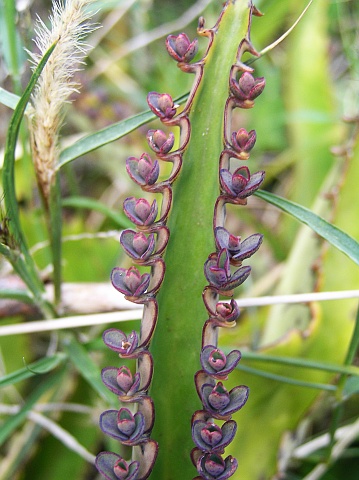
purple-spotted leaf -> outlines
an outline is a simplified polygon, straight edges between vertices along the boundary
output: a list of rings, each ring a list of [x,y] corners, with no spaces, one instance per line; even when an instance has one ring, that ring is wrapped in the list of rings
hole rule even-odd
[[[111,452],[102,452],[97,455],[95,462],[96,467],[100,473],[107,480],[138,480],[139,462],[136,461],[132,462],[126,462],[121,456]]]

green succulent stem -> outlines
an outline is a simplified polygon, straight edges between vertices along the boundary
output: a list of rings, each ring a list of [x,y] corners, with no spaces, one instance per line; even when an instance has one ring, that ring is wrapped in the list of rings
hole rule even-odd
[[[219,193],[218,176],[218,164],[223,145],[223,112],[229,92],[228,80],[231,67],[236,61],[238,46],[248,35],[250,20],[250,7],[247,2],[230,1],[226,4],[219,23],[215,27],[212,45],[203,61],[203,74],[194,97],[190,112],[191,138],[183,159],[182,171],[174,185],[174,201],[168,224],[171,234],[165,257],[166,273],[163,285],[158,295],[159,317],[151,347],[155,368],[153,381],[150,393],[155,403],[156,417],[155,426],[151,437],[160,444],[158,457],[150,479],[180,480],[193,478],[196,472],[188,455],[194,446],[191,437],[191,415],[202,407],[194,386],[194,374],[200,368],[199,359],[202,329],[207,315],[202,299],[202,292],[206,284],[203,272],[203,265],[208,255],[215,250],[212,222],[214,205]]]

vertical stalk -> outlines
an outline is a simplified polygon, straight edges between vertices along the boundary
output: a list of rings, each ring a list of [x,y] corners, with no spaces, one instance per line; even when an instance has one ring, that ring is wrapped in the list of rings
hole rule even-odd
[[[180,480],[193,478],[196,472],[188,455],[193,447],[190,424],[192,413],[202,407],[194,386],[194,374],[200,368],[199,361],[202,327],[207,314],[202,301],[202,292],[207,282],[203,273],[203,265],[209,253],[215,249],[212,230],[213,208],[219,193],[218,180],[218,162],[223,146],[223,113],[228,93],[228,79],[231,66],[235,63],[238,46],[247,35],[250,21],[250,5],[245,1],[232,1],[227,3],[219,21],[214,28],[213,42],[207,55],[203,60],[203,74],[192,104],[190,118],[192,135],[183,162],[181,173],[174,185],[174,198],[172,210],[168,224],[171,234],[165,257],[167,269],[163,285],[158,295],[159,317],[151,347],[155,368],[150,394],[155,403],[156,419],[152,436],[160,445],[158,457],[150,479]]]

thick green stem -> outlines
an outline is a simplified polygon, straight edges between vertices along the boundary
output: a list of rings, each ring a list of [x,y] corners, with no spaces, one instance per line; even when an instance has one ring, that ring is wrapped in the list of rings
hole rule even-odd
[[[196,473],[189,456],[193,443],[191,437],[191,415],[202,407],[194,386],[194,374],[200,367],[199,361],[202,328],[207,316],[202,300],[202,292],[206,282],[203,272],[203,265],[208,255],[215,250],[212,225],[214,204],[219,193],[218,178],[218,164],[223,145],[223,112],[228,93],[228,79],[231,66],[235,63],[239,43],[247,36],[250,12],[247,0],[227,3],[210,50],[204,61],[203,77],[196,93],[190,114],[191,128],[191,139],[183,160],[183,166],[179,177],[174,186],[174,198],[173,207],[168,224],[171,234],[165,257],[166,265],[165,280],[158,296],[159,310],[158,322],[151,347],[155,367],[151,395],[155,402],[156,418],[152,438],[159,442],[159,455],[150,479],[180,480],[193,478]]]

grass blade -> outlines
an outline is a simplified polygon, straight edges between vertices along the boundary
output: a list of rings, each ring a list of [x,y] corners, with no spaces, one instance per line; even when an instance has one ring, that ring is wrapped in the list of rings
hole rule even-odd
[[[6,214],[11,220],[9,224],[11,229],[12,234],[16,240],[24,257],[27,269],[29,273],[29,278],[23,280],[26,282],[30,279],[28,286],[38,300],[39,306],[43,311],[45,315],[52,316],[54,313],[47,303],[42,299],[43,285],[39,277],[33,260],[29,252],[27,245],[20,223],[18,206],[15,189],[15,176],[14,172],[15,156],[15,150],[20,127],[30,96],[43,69],[56,46],[56,43],[50,47],[41,60],[32,75],[23,95],[18,102],[10,122],[7,136],[4,159],[3,174],[3,189],[5,193],[4,199],[6,208]]]
[[[73,336],[68,336],[64,342],[64,348],[74,366],[82,376],[100,396],[103,399],[110,405],[115,406],[118,404],[116,396],[107,389],[102,382],[99,367],[94,362],[88,353],[85,347],[78,342]]]
[[[16,107],[20,99],[21,98],[17,95],[4,89],[5,88],[0,87],[0,103],[14,110]],[[26,110],[25,108],[25,112],[26,114]]]
[[[1,378],[0,379],[0,388],[12,385],[18,382],[26,379],[32,377],[37,374],[43,374],[49,372],[53,370],[67,358],[64,353],[60,352],[50,357],[46,357],[32,363],[23,368],[16,371]]]
[[[23,422],[26,418],[27,414],[39,399],[56,385],[58,384],[60,375],[64,374],[62,369],[60,371],[47,377],[28,397],[25,403],[21,409],[18,413],[8,418],[2,425],[0,431],[0,447],[4,443]]]
[[[308,209],[298,204],[285,199],[281,197],[265,191],[261,190],[254,193],[258,197],[279,208],[289,214],[302,223],[306,224],[308,226],[319,235],[345,254],[357,264],[359,265],[359,244],[357,241],[341,230],[328,222]]]
[[[308,382],[289,377],[284,376],[245,366],[243,365],[238,365],[236,368],[241,371],[242,371],[276,381],[288,384],[307,388],[311,388],[328,391],[336,391],[337,387],[333,385],[312,382]]]
[[[123,228],[133,228],[133,224],[129,220],[125,214],[120,211],[116,211],[110,208],[101,202],[92,198],[85,197],[79,196],[73,196],[62,200],[62,207],[74,207],[88,209],[99,212],[103,214],[110,219],[116,223],[118,227]]]
[[[281,364],[283,365],[317,370],[330,372],[338,374],[343,374],[359,376],[359,368],[354,366],[347,366],[337,365],[310,360],[302,358],[289,357],[285,357],[270,355],[247,351],[242,351],[242,358],[254,361],[269,363]],[[230,351],[229,347],[226,351]]]

